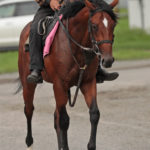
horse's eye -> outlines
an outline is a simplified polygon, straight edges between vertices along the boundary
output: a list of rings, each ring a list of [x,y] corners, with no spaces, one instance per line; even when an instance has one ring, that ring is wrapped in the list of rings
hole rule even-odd
[[[98,26],[96,24],[92,24],[92,27],[93,31],[97,31],[98,30]]]

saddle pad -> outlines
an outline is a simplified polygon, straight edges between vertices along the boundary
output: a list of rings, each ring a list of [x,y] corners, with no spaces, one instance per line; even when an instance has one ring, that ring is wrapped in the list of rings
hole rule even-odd
[[[57,21],[54,27],[46,38],[45,43],[44,49],[43,52],[43,57],[44,57],[50,53],[50,49],[55,36],[57,30],[59,26],[59,21]],[[62,19],[62,15],[59,16],[60,20]]]

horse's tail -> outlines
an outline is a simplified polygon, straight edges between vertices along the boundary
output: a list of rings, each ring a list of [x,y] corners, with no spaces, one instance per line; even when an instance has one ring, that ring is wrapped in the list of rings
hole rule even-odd
[[[19,93],[22,89],[22,84],[19,77],[14,81],[18,83],[18,86],[15,92],[14,93],[15,95]]]

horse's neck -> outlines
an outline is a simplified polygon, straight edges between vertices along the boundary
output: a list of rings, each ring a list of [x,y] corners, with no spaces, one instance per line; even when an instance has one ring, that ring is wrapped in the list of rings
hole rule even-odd
[[[69,27],[70,25],[69,31],[72,37],[80,44],[86,46],[90,46],[86,44],[89,44],[89,39],[88,28],[88,24],[89,12],[87,8],[86,7],[84,8],[74,17],[70,19],[70,21],[69,25],[70,23]]]
[[[77,15],[69,20],[69,32],[75,41],[76,41],[81,45],[87,47],[91,47],[90,42],[91,44],[90,40],[90,37],[88,31],[88,24],[89,12],[87,8],[83,8]],[[82,51],[79,46],[75,45],[77,46],[74,45],[72,48],[72,50],[74,54],[77,59],[77,60],[80,64],[84,64],[84,63],[83,59],[84,60]]]

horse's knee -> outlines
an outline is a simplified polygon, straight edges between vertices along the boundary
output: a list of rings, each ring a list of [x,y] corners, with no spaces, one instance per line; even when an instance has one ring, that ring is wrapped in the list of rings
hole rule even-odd
[[[65,107],[61,109],[60,114],[59,123],[60,129],[64,130],[68,130],[69,126],[69,120],[70,120]]]
[[[93,101],[92,105],[91,105],[89,113],[90,113],[90,119],[91,123],[97,124],[99,120],[100,116],[100,113],[96,103],[96,101]]]
[[[26,116],[31,116],[31,118],[34,110],[34,106],[29,107],[25,106],[24,108],[24,112]]]
[[[54,127],[57,131],[58,126],[57,123],[57,119],[59,119],[58,123],[59,121],[59,126],[61,130],[67,130],[69,127],[69,120],[70,120],[68,115],[66,111],[66,108],[62,108],[60,112],[59,113],[59,118],[57,118],[57,114],[55,111],[54,116]]]
[[[97,110],[91,111],[90,109],[90,119],[91,123],[97,124],[99,120],[100,116],[100,114],[99,110]]]

